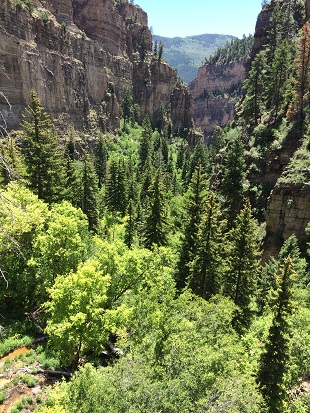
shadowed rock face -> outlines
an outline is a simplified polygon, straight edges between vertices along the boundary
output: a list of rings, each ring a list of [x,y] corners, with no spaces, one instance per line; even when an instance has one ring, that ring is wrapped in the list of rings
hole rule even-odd
[[[162,62],[154,62],[151,53],[152,44],[151,33],[147,26],[147,15],[140,7],[129,4],[117,5],[111,0],[46,0],[43,6],[39,0],[33,0],[34,10],[30,11],[14,5],[11,0],[0,0],[0,109],[3,116],[1,126],[10,129],[18,127],[32,88],[36,90],[44,106],[61,129],[73,126],[78,129],[91,127],[93,120],[99,121],[104,130],[118,127],[121,114],[122,91],[124,87],[132,88],[136,101],[141,107],[141,117],[148,113],[155,124],[161,105],[171,105],[171,115],[174,129],[189,127],[192,114],[191,109],[191,100],[186,87],[179,82],[175,71]]]
[[[208,64],[200,68],[196,78],[189,84],[189,88],[194,100],[194,113],[195,127],[203,129],[205,136],[212,134],[215,126],[225,127],[228,122],[233,120],[235,112],[235,100],[230,98],[229,96],[220,98],[209,98],[208,94],[220,91],[230,90],[239,85],[244,81],[246,74],[246,63],[239,61],[233,63],[220,65],[214,64]]]

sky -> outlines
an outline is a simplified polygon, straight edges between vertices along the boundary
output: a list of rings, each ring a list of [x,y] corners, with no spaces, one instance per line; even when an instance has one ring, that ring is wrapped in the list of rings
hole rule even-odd
[[[183,37],[204,34],[220,34],[233,35],[240,38],[244,35],[254,34],[257,16],[261,9],[261,0],[135,0],[135,4],[139,5],[148,15],[148,26],[153,28],[153,34],[168,37]]]

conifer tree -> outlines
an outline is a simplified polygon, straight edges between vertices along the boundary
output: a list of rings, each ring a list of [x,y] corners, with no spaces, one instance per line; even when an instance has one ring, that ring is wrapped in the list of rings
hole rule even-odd
[[[295,96],[293,102],[291,103],[287,113],[287,117],[290,121],[296,119],[299,129],[302,135],[304,129],[305,109],[309,107],[310,101],[309,95],[310,85],[310,22],[306,22],[302,29],[302,32],[300,40],[298,44],[297,52],[296,65],[296,73]]]
[[[126,129],[126,125],[131,122],[131,121],[133,117],[133,98],[131,90],[127,87],[126,86],[123,90],[123,113],[124,125],[124,129]]]
[[[87,152],[86,154],[85,152],[83,162],[83,169],[82,186],[83,190],[81,208],[82,210],[88,218],[89,226],[89,230],[94,233],[97,233],[99,229],[99,219],[98,196],[98,183],[94,165],[90,156]]]
[[[223,246],[225,243],[225,232],[226,224],[222,217],[219,205],[213,192],[209,192],[198,234],[197,247],[197,253],[191,267],[191,273],[189,279],[189,285],[194,293],[206,299],[220,292],[220,289],[225,261],[223,253]]]
[[[20,151],[13,139],[9,134],[2,142],[0,140],[0,185],[6,185],[10,182],[17,179],[22,178],[25,173],[25,166],[23,163]]]
[[[142,126],[143,129],[141,143],[140,141],[139,154],[139,169],[142,174],[145,170],[145,166],[149,157],[152,158],[153,149],[152,134],[152,128],[149,116],[147,115],[146,115],[143,121]]]
[[[224,281],[224,294],[230,297],[239,308],[239,311],[234,320],[234,325],[238,331],[242,332],[243,329],[248,327],[252,317],[252,313],[250,304],[256,290],[259,269],[260,249],[260,241],[258,231],[258,226],[252,215],[250,202],[247,200],[243,208],[238,215],[229,234],[230,248],[227,264],[227,270]]]
[[[208,183],[201,164],[199,163],[194,172],[187,192],[185,198],[184,213],[185,217],[184,222],[184,231],[177,268],[177,272],[176,276],[177,282],[177,286],[179,290],[183,289],[187,284],[190,272],[190,266],[196,254],[198,241],[198,230],[206,198],[206,191]]]
[[[120,158],[121,159],[112,159],[110,163],[109,170],[109,174],[106,189],[106,202],[109,209],[113,212],[120,212],[124,216],[126,212],[127,204],[127,190],[126,173],[125,169],[124,160]]]
[[[229,227],[240,209],[244,194],[245,176],[245,169],[246,167],[244,153],[244,146],[241,140],[240,132],[234,129],[230,131],[231,139],[229,143],[225,159],[224,158],[223,173],[221,187],[221,191],[225,198],[224,203],[224,207],[228,222]]]
[[[292,293],[295,276],[291,259],[288,257],[285,261],[277,281],[277,286],[273,320],[269,332],[264,352],[261,355],[257,379],[261,392],[266,402],[268,413],[282,413],[286,411],[285,406],[285,401],[287,398],[287,393],[284,385],[285,375],[287,368],[289,357],[289,326],[288,319],[292,311]]]
[[[207,173],[208,163],[208,159],[207,148],[203,141],[199,140],[195,146],[193,154],[191,158],[187,180],[188,180],[189,183],[191,179],[195,169],[199,164],[201,165],[203,173]]]
[[[168,226],[167,219],[165,194],[165,190],[163,186],[161,172],[160,168],[158,168],[152,183],[149,189],[148,203],[145,215],[146,215],[144,223],[144,230],[143,232],[144,238],[143,242],[145,247],[152,250],[154,244],[158,246],[163,246],[167,245],[167,234],[166,234]]]
[[[260,121],[260,119],[265,107],[264,94],[263,94],[266,82],[266,51],[260,51],[255,57],[252,62],[251,69],[245,81],[243,86],[243,90],[245,95],[242,105],[243,115],[249,124],[257,125]]]
[[[108,153],[107,145],[106,140],[102,134],[101,133],[95,152],[95,167],[98,179],[98,187],[101,188],[106,182],[107,167]]]
[[[22,127],[23,131],[22,151],[25,157],[25,161],[31,189],[42,199],[49,203],[54,202],[62,198],[63,168],[63,155],[57,134],[54,132],[52,121],[41,105],[40,100],[32,89],[30,102],[26,110],[26,115],[23,115]]]
[[[127,215],[127,220],[125,226],[125,230],[124,241],[128,248],[131,249],[133,244],[136,232],[136,221],[134,203],[132,199],[130,199],[128,204]]]

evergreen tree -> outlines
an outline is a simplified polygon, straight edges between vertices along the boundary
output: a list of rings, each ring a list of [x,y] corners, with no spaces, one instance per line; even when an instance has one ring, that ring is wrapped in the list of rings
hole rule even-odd
[[[125,129],[126,129],[126,125],[132,121],[133,115],[133,98],[131,90],[127,87],[126,86],[123,90],[123,102],[122,106],[123,110],[124,128]]]
[[[266,51],[260,51],[255,57],[252,62],[251,69],[243,85],[243,89],[245,97],[242,104],[243,115],[247,122],[251,124],[257,125],[260,121],[261,116],[265,108],[264,95],[263,93],[266,82]]]
[[[128,204],[127,215],[127,220],[125,226],[125,230],[124,241],[128,248],[130,249],[132,248],[136,232],[136,221],[134,204],[132,199],[130,199]]]
[[[197,253],[192,264],[191,273],[189,279],[189,285],[194,293],[206,299],[220,292],[221,283],[225,261],[223,254],[223,246],[225,243],[225,221],[223,221],[219,205],[213,192],[209,192],[198,234],[197,247]]]
[[[184,231],[177,268],[177,272],[176,276],[177,282],[177,286],[179,290],[183,289],[187,284],[190,272],[190,266],[196,254],[198,241],[198,230],[206,198],[206,191],[208,183],[201,164],[198,164],[194,172],[187,192],[185,198],[184,213],[185,217],[184,221]]]
[[[296,119],[298,127],[302,135],[304,130],[305,110],[309,106],[310,100],[309,96],[310,84],[310,23],[306,22],[302,29],[302,32],[300,40],[298,44],[297,52],[296,65],[296,72],[295,95],[294,99],[289,108],[287,114],[287,118],[290,120]]]
[[[98,179],[98,187],[101,188],[106,182],[107,166],[108,154],[108,150],[106,141],[105,137],[101,134],[95,151],[95,167]]]
[[[266,96],[267,103],[267,107],[272,109],[274,118],[276,119],[278,115],[279,109],[281,108],[281,104],[286,103],[285,100],[287,90],[290,84],[289,79],[293,72],[292,61],[293,63],[293,52],[291,43],[286,38],[276,49],[274,53],[274,57],[267,77]]]
[[[239,131],[235,129],[230,131],[231,137],[223,164],[223,173],[221,187],[222,194],[224,195],[224,208],[227,216],[229,226],[238,213],[244,196],[245,174],[246,162],[245,164],[244,148]]]
[[[22,126],[23,132],[22,151],[25,157],[25,161],[31,189],[42,199],[49,203],[54,202],[62,198],[63,168],[63,156],[62,151],[57,134],[54,131],[52,123],[50,118],[41,105],[36,94],[32,89],[30,103],[26,110],[27,114],[23,116]]]
[[[268,413],[282,413],[286,411],[285,406],[285,401],[287,398],[287,393],[284,384],[285,375],[289,358],[289,325],[288,320],[289,316],[292,312],[292,291],[295,275],[291,259],[287,258],[284,262],[281,272],[277,280],[276,300],[274,310],[274,315],[271,327],[270,327],[265,349],[261,356],[257,379],[261,392],[266,402]]]
[[[227,271],[224,282],[224,294],[230,297],[239,308],[234,321],[234,325],[238,331],[241,331],[249,326],[252,317],[251,304],[256,289],[259,269],[260,247],[260,241],[258,231],[258,226],[252,215],[250,203],[248,199],[240,212],[235,221],[234,226],[229,234],[230,248],[227,264]]]
[[[82,186],[83,190],[82,199],[82,203],[81,208],[82,210],[88,218],[89,226],[89,230],[94,233],[97,233],[99,228],[99,219],[98,196],[98,182],[96,173],[94,165],[90,156],[88,153],[84,153],[83,168]]]
[[[122,160],[121,158],[118,159],[112,159],[109,166],[109,174],[106,189],[106,203],[111,212],[120,212],[124,216],[126,212],[127,204],[127,191],[126,172],[123,158]]]
[[[144,225],[144,246],[149,249],[152,249],[154,244],[158,246],[163,246],[167,245],[167,237],[166,233],[167,229],[167,218],[166,209],[165,190],[162,183],[162,178],[160,168],[156,172],[156,173],[152,183],[149,189],[148,203],[146,211],[146,215]]]
[[[140,143],[139,152],[139,169],[142,174],[145,170],[145,166],[147,161],[149,157],[152,158],[153,149],[152,134],[152,128],[149,116],[147,115],[146,115],[143,121],[142,127],[143,129],[142,134],[142,138]]]
[[[5,186],[10,182],[17,179],[22,177],[25,173],[24,166],[19,148],[18,148],[13,139],[9,134],[2,142],[0,140],[0,187],[1,185]]]
[[[200,139],[195,146],[193,154],[191,158],[187,180],[188,180],[189,183],[191,179],[195,169],[199,164],[201,165],[203,173],[207,173],[208,163],[208,159],[207,148],[203,141]]]

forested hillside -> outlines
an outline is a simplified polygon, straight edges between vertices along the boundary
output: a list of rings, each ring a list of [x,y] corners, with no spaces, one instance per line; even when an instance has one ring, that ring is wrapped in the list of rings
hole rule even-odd
[[[309,242],[308,207],[304,205],[302,218],[298,208],[309,185],[309,155],[310,31],[306,3],[302,0],[274,0],[263,4],[260,19],[265,25],[256,33],[246,78],[242,86],[236,118],[223,129],[216,127],[210,145],[205,144],[202,134],[193,127],[173,130],[169,111],[162,107],[154,123],[152,112],[142,117],[132,89],[126,86],[122,91],[120,128],[107,132],[94,118],[90,128],[56,128],[38,93],[33,89],[17,130],[0,129],[0,357],[20,346],[25,346],[22,354],[0,361],[0,405],[9,412],[68,413],[136,412],[255,413],[308,413],[310,404],[310,337]],[[275,194],[281,194],[281,187],[285,194],[279,211],[272,207]],[[302,219],[303,228],[295,231],[295,222]],[[222,59],[220,51],[213,64]]]
[[[202,34],[202,35],[182,37],[176,37],[172,38],[155,35],[153,35],[153,43],[157,48],[162,42],[163,46],[163,58],[173,67],[177,70],[178,74],[184,81],[187,84],[195,78],[198,69],[207,58],[214,54],[220,48],[233,39],[233,36],[217,34]]]

